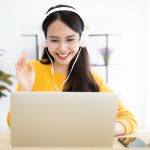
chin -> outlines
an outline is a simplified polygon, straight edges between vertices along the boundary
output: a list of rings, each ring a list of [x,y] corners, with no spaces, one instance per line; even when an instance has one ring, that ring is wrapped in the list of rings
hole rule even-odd
[[[69,65],[71,61],[64,61],[66,62],[59,61],[58,63],[61,65]]]

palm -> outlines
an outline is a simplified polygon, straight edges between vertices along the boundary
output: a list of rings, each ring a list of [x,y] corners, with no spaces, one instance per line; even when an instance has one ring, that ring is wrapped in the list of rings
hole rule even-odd
[[[26,65],[25,67],[21,68],[18,73],[17,76],[17,78],[21,86],[25,89],[27,88],[27,89],[33,86],[35,79],[35,71],[33,70],[29,70]]]
[[[22,55],[16,64],[16,75],[19,83],[21,87],[21,90],[26,91],[31,91],[35,80],[35,72],[33,67],[31,63],[27,63],[26,56],[25,52],[24,54],[23,52]]]

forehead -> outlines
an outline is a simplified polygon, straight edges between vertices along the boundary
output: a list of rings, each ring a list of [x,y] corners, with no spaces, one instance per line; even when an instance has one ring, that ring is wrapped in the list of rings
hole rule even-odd
[[[73,30],[68,26],[60,20],[56,20],[48,26],[47,34],[50,35],[66,35],[67,36],[71,34],[76,34],[78,33]]]

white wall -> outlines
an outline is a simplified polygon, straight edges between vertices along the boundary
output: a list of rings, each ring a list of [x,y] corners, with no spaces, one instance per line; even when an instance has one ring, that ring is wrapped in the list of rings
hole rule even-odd
[[[109,85],[116,91],[120,93],[120,96],[126,106],[134,113],[137,118],[139,122],[140,128],[146,128],[146,122],[145,115],[146,117],[145,107],[147,102],[145,96],[145,75],[146,41],[146,8],[146,0],[93,0],[88,2],[87,0],[78,0],[74,1],[68,0],[37,0],[0,0],[0,49],[6,49],[7,53],[3,56],[2,61],[2,69],[6,71],[15,75],[15,71],[14,64],[23,49],[31,56],[35,50],[34,44],[36,43],[26,42],[25,38],[21,37],[21,34],[35,33],[39,33],[40,27],[41,19],[48,8],[53,5],[62,3],[65,4],[69,4],[77,8],[85,19],[88,25],[91,29],[91,33],[118,33],[121,35],[118,37],[110,38],[110,45],[114,50],[110,60],[110,64],[116,64],[109,67]],[[0,132],[7,132],[9,131],[6,125],[6,113],[9,108],[9,95],[6,99],[3,98],[0,102]],[[15,90],[16,82],[15,78],[13,78],[14,84],[11,90]],[[102,71],[101,74],[104,75],[103,68],[95,69]]]
[[[145,33],[147,33],[146,36],[147,37],[146,40],[147,38],[146,43],[146,117],[145,115],[146,121],[146,126],[150,131],[150,108],[149,110],[150,102],[150,66],[149,68],[150,64],[149,66],[150,62],[150,1],[148,0],[147,1],[147,7],[146,11],[147,9],[146,22],[147,22],[146,25],[147,32]]]

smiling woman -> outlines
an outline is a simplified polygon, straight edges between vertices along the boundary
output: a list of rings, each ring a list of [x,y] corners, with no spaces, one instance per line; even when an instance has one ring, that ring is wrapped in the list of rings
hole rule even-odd
[[[86,48],[87,39],[89,34],[88,30],[83,20],[78,13],[73,7],[66,5],[58,5],[49,9],[43,22],[42,26],[45,36],[46,42],[46,46],[43,50],[43,54],[41,60],[37,61],[27,62],[26,55],[27,54],[23,53],[16,64],[16,72],[18,83],[18,91],[43,91],[74,92],[112,92],[109,87],[105,84],[100,76],[95,72],[91,71],[88,52]],[[116,121],[115,136],[119,135],[131,133],[136,132],[137,127],[137,123],[132,113],[127,110],[119,100],[118,105],[117,117]],[[10,127],[10,112],[8,115],[8,123]]]
[[[67,72],[68,64],[77,53],[79,48],[79,34],[77,33],[66,25],[66,24],[59,20],[57,20],[52,23],[52,24],[48,26],[47,32],[47,36],[46,45],[48,49],[50,54],[51,54],[54,59],[54,68],[58,68],[62,73],[68,73]],[[64,66],[66,68],[61,68]],[[67,71],[64,72],[64,69]],[[61,67],[58,66],[61,65]],[[62,71],[63,69],[63,72]]]

